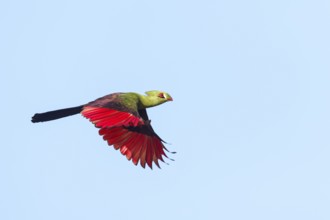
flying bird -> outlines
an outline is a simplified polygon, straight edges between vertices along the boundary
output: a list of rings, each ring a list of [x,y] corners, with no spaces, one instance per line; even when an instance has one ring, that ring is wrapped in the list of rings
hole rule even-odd
[[[141,95],[133,92],[125,93],[113,93],[97,99],[84,105],[41,113],[36,113],[32,118],[32,123],[49,121],[81,113],[84,117],[88,119],[99,129],[99,133],[108,144],[118,150],[136,165],[140,162],[140,164],[144,169],[147,164],[151,169],[154,162],[160,169],[159,160],[164,162],[163,156],[167,157],[164,150],[168,151],[163,143],[165,143],[155,132],[152,127],[145,108],[153,107],[164,103],[168,101],[174,101],[168,93],[154,90],[146,92],[146,95]]]

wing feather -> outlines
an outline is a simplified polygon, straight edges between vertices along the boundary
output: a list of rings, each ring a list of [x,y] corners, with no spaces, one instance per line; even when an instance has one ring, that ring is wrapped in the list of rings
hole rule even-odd
[[[131,160],[136,166],[139,162],[144,169],[147,164],[151,169],[154,162],[158,168],[159,166],[160,168],[158,160],[164,162],[162,155],[167,157],[163,149],[165,147],[159,138],[155,136],[150,136],[143,133],[139,133],[137,128],[132,131],[129,127],[115,127],[113,128],[101,128],[99,134],[103,136],[103,139],[107,141],[109,145],[113,145],[116,150],[120,150],[121,153],[126,156],[127,160]],[[139,129],[147,129],[147,125],[140,125]]]
[[[136,116],[131,113],[127,112],[123,112],[116,110],[107,108],[86,106],[81,113],[84,117],[88,118],[96,127],[101,128],[107,127],[126,126],[136,126],[139,124],[144,124],[143,119]]]

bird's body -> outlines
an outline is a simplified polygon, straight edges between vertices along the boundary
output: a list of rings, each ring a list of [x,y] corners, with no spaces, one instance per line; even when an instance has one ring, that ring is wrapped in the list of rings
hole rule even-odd
[[[148,108],[159,105],[165,102],[173,100],[171,96],[167,93],[159,91],[148,91],[146,96],[131,92],[127,93],[114,93],[95,100],[84,105],[37,114],[32,117],[32,122],[41,122],[53,120],[69,116],[80,113],[91,121],[99,129],[99,134],[103,136],[103,139],[107,141],[109,145],[113,145],[116,150],[120,149],[121,153],[124,155],[136,165],[140,162],[141,166],[145,167],[146,163],[151,169],[153,161],[159,167],[158,160],[164,161],[162,156],[167,157],[164,151],[165,147],[162,140],[154,131],[151,126],[146,110]]]

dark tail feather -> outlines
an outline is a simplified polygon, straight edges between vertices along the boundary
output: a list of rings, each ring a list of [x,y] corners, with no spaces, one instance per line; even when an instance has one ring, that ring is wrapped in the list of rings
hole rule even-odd
[[[82,111],[83,107],[83,105],[81,106],[75,107],[63,109],[51,111],[43,113],[37,113],[33,116],[31,121],[34,123],[39,122],[41,122],[53,120],[69,116],[80,113]]]

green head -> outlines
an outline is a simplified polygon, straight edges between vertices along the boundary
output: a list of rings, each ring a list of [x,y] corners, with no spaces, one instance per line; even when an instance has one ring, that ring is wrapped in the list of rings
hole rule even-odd
[[[159,102],[163,103],[169,101],[173,101],[172,97],[167,93],[162,91],[153,90],[151,91],[144,92],[148,95],[146,96],[155,97],[159,100]]]
[[[162,91],[152,90],[154,91],[149,91],[145,92],[147,96],[143,96],[146,97],[141,99],[143,107],[151,107],[159,105],[168,101],[173,101],[172,97],[167,93]]]

